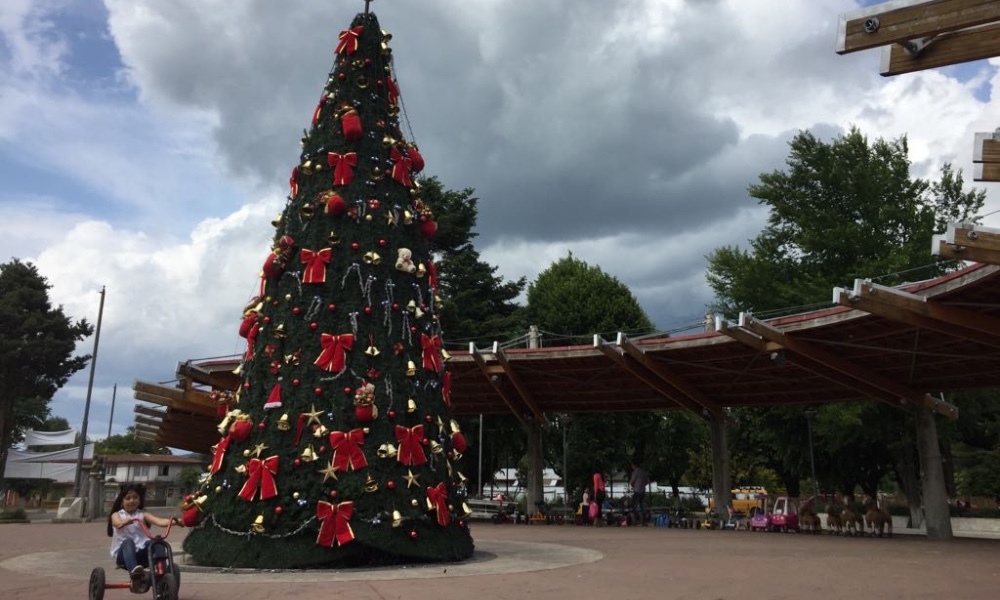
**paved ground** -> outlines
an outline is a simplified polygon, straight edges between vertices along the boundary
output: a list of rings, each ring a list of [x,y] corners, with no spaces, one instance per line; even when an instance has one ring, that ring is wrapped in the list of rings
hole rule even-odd
[[[909,599],[992,599],[1000,596],[1000,539],[969,539],[935,542],[913,535],[897,535],[890,539],[647,528],[499,525],[476,523],[473,530],[477,555],[466,563],[391,569],[295,572],[225,572],[192,568],[183,571],[180,597],[185,600],[215,599],[266,600],[290,597],[358,600],[415,599],[451,600],[532,599],[587,599],[626,600],[648,598],[712,600],[808,598],[864,600]],[[0,525],[0,597],[11,600],[86,599],[90,570],[99,566],[109,570],[109,580],[124,575],[112,569],[104,523],[36,523]],[[125,598],[130,594],[123,590],[108,590],[107,598]],[[170,535],[178,553],[183,533]]]

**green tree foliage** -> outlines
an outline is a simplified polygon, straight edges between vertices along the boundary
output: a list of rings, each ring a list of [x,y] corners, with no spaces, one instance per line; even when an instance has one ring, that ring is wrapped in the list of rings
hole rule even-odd
[[[887,285],[937,276],[957,267],[956,262],[936,261],[930,252],[932,236],[953,221],[974,221],[985,200],[985,191],[964,191],[963,175],[945,164],[936,183],[910,177],[907,138],[870,141],[854,128],[828,143],[805,131],[793,137],[786,169],[760,175],[760,182],[749,187],[749,194],[769,209],[766,228],[749,243],[749,251],[730,245],[710,253],[707,279],[715,294],[712,308],[732,318],[740,311],[767,312],[798,312],[811,305],[827,305],[833,286],[850,286],[855,278],[873,278]],[[906,414],[870,403],[822,407],[817,417],[813,433],[817,473],[822,484],[853,493],[855,486],[872,491],[890,467],[907,489],[908,495],[919,497],[919,485],[914,481],[913,426]],[[775,470],[788,488],[797,487],[796,481],[809,479],[806,427],[800,409],[780,407],[745,411],[740,420],[745,424],[734,438],[733,451],[753,453],[762,464]]]
[[[23,440],[25,430],[42,425],[49,414],[49,404],[55,394],[72,375],[86,366],[90,356],[73,356],[77,343],[91,334],[94,329],[84,320],[74,321],[64,313],[62,307],[52,307],[47,293],[51,287],[34,265],[14,259],[9,263],[0,264],[0,391],[0,477],[10,446]]]
[[[605,333],[622,331],[634,334],[648,333],[654,329],[652,323],[628,287],[596,266],[591,266],[571,254],[555,262],[538,276],[528,287],[527,297],[530,322],[544,330],[566,336],[587,336],[597,333]]]
[[[431,242],[431,248],[438,257],[437,262],[442,303],[440,320],[448,342],[453,344],[474,341],[481,343],[523,335],[527,327],[522,308],[516,301],[526,287],[526,277],[513,281],[506,281],[496,274],[498,268],[483,261],[473,244],[478,211],[478,200],[470,187],[461,191],[444,190],[436,176],[421,181],[422,197],[438,217],[438,232]]]
[[[171,451],[167,448],[150,441],[138,439],[135,435],[134,426],[127,427],[126,433],[113,435],[103,440],[96,442],[95,447],[95,455],[140,454],[171,454]]]

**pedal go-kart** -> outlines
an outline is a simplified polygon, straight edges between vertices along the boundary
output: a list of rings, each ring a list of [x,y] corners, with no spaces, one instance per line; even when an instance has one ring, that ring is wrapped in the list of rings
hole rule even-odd
[[[153,600],[177,600],[180,586],[180,568],[174,561],[171,547],[166,540],[176,520],[172,518],[163,535],[153,535],[143,521],[138,521],[144,533],[150,540],[145,553],[149,558],[149,565],[144,565],[146,569],[145,578],[136,582],[106,583],[105,569],[98,567],[92,571],[89,582],[89,600],[103,600],[105,591],[111,589],[127,589],[136,594],[141,594],[151,591]]]

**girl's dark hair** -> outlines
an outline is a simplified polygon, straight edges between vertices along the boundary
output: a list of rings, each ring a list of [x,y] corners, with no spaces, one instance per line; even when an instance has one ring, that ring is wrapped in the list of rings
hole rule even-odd
[[[136,492],[139,497],[139,503],[137,509],[140,510],[144,509],[144,504],[146,489],[144,485],[139,483],[127,483],[120,486],[118,494],[109,513],[107,521],[107,534],[110,538],[113,534],[112,515],[116,513],[122,509],[124,497],[130,492]]]

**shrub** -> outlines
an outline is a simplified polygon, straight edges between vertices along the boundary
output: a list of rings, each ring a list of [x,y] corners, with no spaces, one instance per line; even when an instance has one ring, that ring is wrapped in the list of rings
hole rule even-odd
[[[16,508],[14,509],[10,509],[0,512],[0,520],[27,520],[27,515],[23,508]]]

